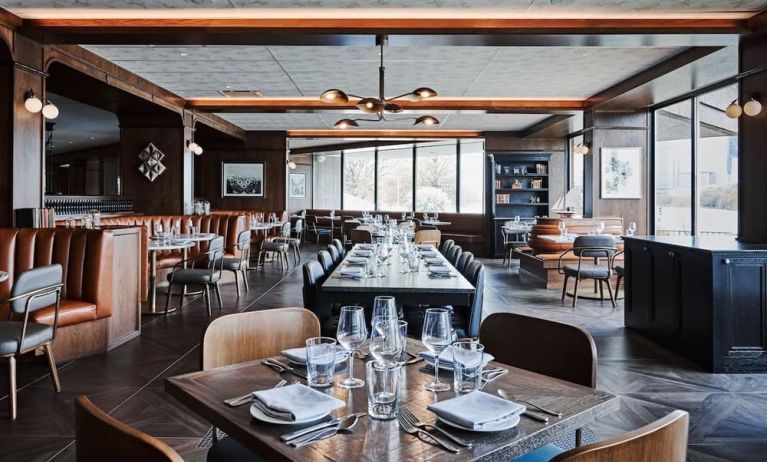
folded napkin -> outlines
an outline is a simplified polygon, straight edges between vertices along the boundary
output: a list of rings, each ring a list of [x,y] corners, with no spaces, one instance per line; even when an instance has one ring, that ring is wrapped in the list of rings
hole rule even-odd
[[[362,265],[366,264],[369,260],[367,258],[359,257],[349,257],[347,260],[347,264],[351,264]]]
[[[439,355],[440,367],[451,368],[453,367],[453,352],[454,346],[450,345],[443,350]],[[427,363],[434,365],[434,353],[428,350],[419,353]],[[485,366],[495,358],[491,354],[484,352],[483,355],[483,366]]]
[[[428,258],[424,258],[424,261],[428,264],[426,265],[436,266],[440,266],[444,265],[444,261],[439,258],[432,257]]]
[[[425,258],[433,258],[438,257],[438,254],[434,251],[430,251],[423,251],[421,252],[421,256]]]
[[[442,275],[446,275],[451,274],[451,269],[446,266],[429,266],[429,271],[435,274]]]
[[[341,275],[348,276],[356,276],[360,277],[365,274],[364,273],[364,269],[361,267],[357,266],[354,266],[350,267],[345,267],[341,268],[339,272]]]
[[[295,384],[282,387],[258,391],[253,394],[261,409],[271,411],[267,414],[272,417],[288,421],[301,421],[323,416],[337,409],[345,406],[344,402],[302,384]]]
[[[352,252],[352,256],[363,257],[370,257],[372,254],[372,252],[368,250],[356,250]]]
[[[300,347],[298,348],[288,349],[280,352],[281,355],[287,358],[291,361],[295,363],[305,365],[307,360],[306,349],[305,347]],[[347,359],[349,352],[339,345],[337,345],[336,360],[337,363]]]
[[[373,244],[359,244],[358,247],[359,249],[364,250],[371,250],[375,247],[374,246]]]
[[[499,427],[517,418],[517,416],[526,410],[525,406],[504,399],[481,391],[476,391],[458,397],[430,404],[427,408],[443,419],[453,422],[463,427],[481,431],[486,428]]]
[[[433,248],[433,246],[428,244],[421,244],[417,246],[419,250],[432,250]]]

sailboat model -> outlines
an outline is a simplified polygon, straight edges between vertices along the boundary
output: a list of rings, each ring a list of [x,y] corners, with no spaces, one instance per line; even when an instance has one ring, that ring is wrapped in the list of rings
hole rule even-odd
[[[552,212],[557,214],[564,218],[569,218],[575,216],[576,212],[583,209],[583,187],[579,185],[573,187],[562,197],[556,201],[552,207]]]

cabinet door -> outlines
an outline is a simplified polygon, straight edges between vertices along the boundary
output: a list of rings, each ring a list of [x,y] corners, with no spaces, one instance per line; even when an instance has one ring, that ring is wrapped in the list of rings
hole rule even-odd
[[[659,247],[653,249],[654,271],[654,278],[653,309],[651,314],[652,322],[665,330],[673,332],[678,331],[680,324],[680,298],[679,294],[680,272],[679,256],[676,251],[665,248]]]
[[[642,325],[650,322],[653,302],[653,279],[654,269],[653,254],[648,246],[632,244],[626,247],[626,257],[627,271],[625,285],[627,301],[626,307],[627,315],[627,325],[637,324]]]
[[[719,280],[724,282],[723,293],[718,294],[723,305],[721,312],[724,316],[727,327],[724,331],[723,342],[723,353],[727,356],[762,356],[767,348],[767,258],[737,258],[725,257],[714,264],[719,270],[720,276]]]

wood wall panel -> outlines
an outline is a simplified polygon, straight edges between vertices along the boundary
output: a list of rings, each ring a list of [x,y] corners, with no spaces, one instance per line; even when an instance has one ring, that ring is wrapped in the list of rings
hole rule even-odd
[[[13,107],[12,103],[13,91],[13,80],[11,56],[11,51],[4,42],[0,40],[0,227],[7,227],[12,225],[12,148],[12,133]]]

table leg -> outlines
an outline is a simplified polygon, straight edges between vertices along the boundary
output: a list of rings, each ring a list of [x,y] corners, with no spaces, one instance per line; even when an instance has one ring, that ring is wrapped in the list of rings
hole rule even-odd
[[[157,295],[156,284],[156,251],[150,250],[150,273],[149,282],[150,286],[149,297],[149,307],[148,314],[156,314],[156,299]]]

